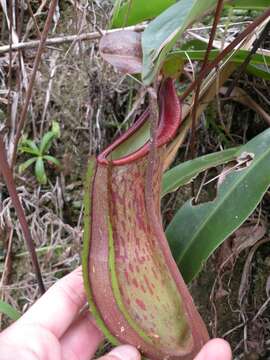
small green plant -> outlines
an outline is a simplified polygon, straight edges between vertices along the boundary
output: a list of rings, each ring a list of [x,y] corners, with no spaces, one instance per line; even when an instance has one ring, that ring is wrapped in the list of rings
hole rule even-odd
[[[52,144],[53,140],[60,137],[60,127],[57,122],[53,121],[51,130],[45,133],[41,139],[39,144],[37,145],[35,141],[31,140],[26,137],[22,137],[19,148],[20,152],[32,155],[32,157],[27,160],[19,166],[19,173],[23,172],[29,167],[35,163],[35,175],[39,183],[43,185],[47,183],[47,177],[45,169],[45,162],[51,163],[58,167],[60,166],[59,160],[52,156],[48,154]]]

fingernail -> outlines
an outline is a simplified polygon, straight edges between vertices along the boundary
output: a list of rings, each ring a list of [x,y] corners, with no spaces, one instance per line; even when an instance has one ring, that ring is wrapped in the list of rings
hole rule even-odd
[[[139,351],[134,347],[129,345],[121,345],[123,346],[119,346],[112,350],[108,355],[111,355],[119,359],[120,360],[140,360],[141,358]]]

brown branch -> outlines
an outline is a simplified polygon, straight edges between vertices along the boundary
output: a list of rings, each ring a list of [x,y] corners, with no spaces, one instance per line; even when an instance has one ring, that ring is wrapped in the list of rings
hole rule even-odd
[[[26,99],[22,109],[21,115],[19,119],[18,125],[14,141],[14,148],[12,156],[11,165],[12,169],[14,167],[16,159],[17,149],[22,130],[24,126],[28,109],[29,104],[32,96],[32,92],[37,71],[41,60],[41,56],[45,46],[45,44],[49,31],[53,17],[57,3],[57,0],[52,0],[50,6],[47,17],[41,37],[38,48],[36,56],[34,61],[33,68],[28,87],[26,95]]]
[[[39,288],[41,294],[45,293],[45,288],[43,282],[41,273],[37,257],[33,240],[29,229],[24,211],[17,193],[15,184],[11,169],[8,164],[4,142],[2,137],[0,134],[0,168],[7,188],[11,198],[19,220],[22,230],[27,247],[30,254],[34,270]]]
[[[243,73],[251,60],[252,56],[255,54],[262,43],[267,37],[269,33],[270,29],[270,21],[269,21],[261,33],[259,37],[255,40],[251,49],[249,53],[246,57],[243,63],[239,66],[236,77],[234,79],[230,86],[228,87],[227,92],[224,97],[229,97],[240,78]]]
[[[11,228],[8,228],[8,232],[5,240],[4,241],[4,245],[6,252],[6,253],[3,270],[0,282],[0,300],[5,300],[5,294],[4,287],[8,285],[10,281],[12,270],[12,261],[13,255],[12,250],[13,230],[12,226]],[[2,313],[0,313],[0,330],[2,327]]]
[[[241,43],[241,41],[245,39],[251,32],[255,30],[257,26],[261,24],[264,20],[270,17],[270,8],[268,8],[265,12],[256,18],[252,23],[248,25],[244,31],[237,35],[235,39],[222,51],[221,51],[213,61],[206,66],[204,70],[200,73],[197,79],[189,86],[181,97],[182,102],[191,92],[192,92],[199,82],[201,82],[206,75],[214,68],[218,65],[220,61],[224,59],[226,55],[227,55]]]
[[[20,41],[22,33],[22,29],[24,13],[24,6],[21,6],[22,4],[22,2],[20,2],[20,5],[19,5],[19,0],[15,0],[15,11],[16,27],[16,31],[18,36],[18,40]]]
[[[13,2],[14,1],[10,0],[8,9],[9,23],[9,46],[8,44],[9,50],[9,62],[8,81],[8,100],[7,115],[7,119],[6,124],[9,130],[10,130],[12,121],[11,120],[12,97],[12,89],[11,91],[12,85],[12,38],[13,18],[13,10],[12,12],[13,6]]]
[[[69,43],[78,40],[95,40],[101,38],[101,33],[97,31],[95,32],[85,33],[77,35],[69,35],[57,37],[46,39],[45,44],[46,46],[61,45],[59,44]],[[32,40],[34,41],[21,42],[17,44],[12,44],[12,51],[23,49],[27,49],[36,48],[40,45],[40,40]],[[142,32],[146,27],[146,25],[136,25],[134,26],[130,26],[123,29],[115,29],[104,31],[106,30],[102,30],[103,35],[111,33],[122,30],[127,30],[131,31]],[[9,52],[9,45],[0,46],[0,54]]]
[[[269,127],[270,125],[270,115],[255,101],[245,92],[245,90],[236,86],[237,87],[234,87],[231,93],[229,98],[246,106],[253,110],[266,121]],[[224,87],[222,87],[219,92],[224,96],[224,100],[227,99],[226,95],[228,91],[228,88]]]
[[[212,48],[214,39],[215,37],[217,26],[219,22],[221,14],[223,8],[223,4],[224,0],[218,0],[218,2],[215,13],[213,25],[211,29],[210,37],[208,43],[200,73],[202,73],[206,67],[208,62],[210,52]],[[196,87],[194,100],[194,104],[192,112],[191,140],[191,159],[195,158],[195,129],[197,114],[197,110],[198,104],[201,85],[201,82],[198,82]]]
[[[41,33],[39,29],[38,22],[37,24],[36,18],[33,12],[31,5],[30,0],[27,0],[27,4],[29,12],[35,27],[37,34],[39,39],[41,39]]]
[[[211,74],[210,78],[207,84],[200,93],[200,98],[199,105],[197,113],[201,114],[216,95],[217,89],[221,87],[237,68],[237,65],[233,62],[227,61],[224,65],[220,70],[218,79],[215,74]],[[168,147],[166,153],[166,159],[164,165],[164,169],[167,169],[172,163],[176,155],[179,148],[183,143],[190,129],[191,125],[191,118],[190,114],[192,109],[192,105],[187,102],[182,105],[182,123],[179,128],[178,133],[176,137]],[[253,42],[256,37],[253,33],[253,37],[247,37],[243,43],[243,49],[249,49]],[[267,19],[265,19],[258,27],[259,30],[265,26]]]
[[[4,245],[6,253],[4,265],[1,279],[0,284],[0,291],[5,286],[9,284],[11,276],[12,268],[12,260],[13,256],[12,251],[13,231],[13,227],[9,228],[8,226],[8,231],[6,235],[6,239],[4,241]],[[0,296],[3,299],[4,292]]]
[[[28,37],[34,25],[34,22],[32,18],[30,18],[27,23],[26,25],[26,29],[24,34],[22,38],[23,41],[25,41]],[[42,0],[41,3],[38,8],[34,15],[35,18],[40,15],[42,14],[44,8],[47,4],[47,1],[49,0]]]

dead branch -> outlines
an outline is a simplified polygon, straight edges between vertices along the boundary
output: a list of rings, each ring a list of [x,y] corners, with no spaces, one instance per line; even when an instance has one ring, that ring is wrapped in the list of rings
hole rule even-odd
[[[181,97],[182,101],[195,89],[198,83],[202,81],[205,76],[213,69],[218,65],[221,60],[222,60],[233,50],[250,34],[261,24],[266,20],[268,20],[270,16],[270,8],[268,8],[250,24],[243,31],[237,35],[233,41],[220,52],[212,62],[208,63],[206,67],[199,74],[196,80],[192,83],[189,86]]]
[[[22,109],[17,128],[14,141],[14,147],[11,162],[11,167],[13,168],[15,164],[17,152],[17,148],[24,125],[28,109],[29,104],[32,96],[32,92],[36,76],[37,71],[40,63],[43,50],[44,50],[45,44],[50,28],[53,17],[57,4],[57,0],[52,0],[44,27],[39,44],[35,59],[34,61],[32,73],[30,78],[28,87],[26,95],[26,99]]]
[[[91,32],[89,33],[85,33],[77,35],[69,35],[57,37],[50,38],[46,40],[45,45],[47,46],[60,45],[58,44],[68,43],[79,40],[81,41],[86,40],[95,40],[100,38],[101,36],[100,32]],[[11,49],[14,51],[22,49],[26,49],[37,48],[40,44],[40,40],[34,40],[30,41],[24,42],[19,42],[15,44],[12,44]],[[130,26],[123,29],[114,29],[106,31],[102,31],[104,35],[114,32],[122,30],[127,30],[141,32],[146,28],[146,25],[137,25],[135,26]],[[7,53],[11,47],[9,45],[0,46],[0,54]]]
[[[0,134],[0,156],[1,172],[8,190],[21,225],[22,232],[23,232],[27,248],[31,257],[33,267],[36,277],[39,289],[41,294],[45,293],[45,289],[35,248],[35,244],[32,237],[26,218],[25,213],[17,193],[12,171],[7,161],[6,152],[4,142],[2,137]]]

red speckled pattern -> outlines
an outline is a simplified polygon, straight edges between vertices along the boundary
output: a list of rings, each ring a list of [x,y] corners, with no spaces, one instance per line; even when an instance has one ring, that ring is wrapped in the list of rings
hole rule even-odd
[[[138,347],[147,358],[160,360],[165,359],[192,359],[208,339],[207,331],[193,303],[192,299],[172,257],[164,234],[162,230],[160,211],[160,188],[166,145],[172,138],[179,125],[180,119],[180,113],[179,104],[174,90],[172,81],[168,80],[163,86],[159,95],[160,113],[157,158],[155,165],[155,177],[153,181],[153,195],[155,202],[157,218],[160,222],[161,234],[157,234],[153,221],[146,212],[145,193],[146,171],[148,164],[148,156],[149,148],[147,144],[134,153],[124,158],[108,162],[107,157],[121,142],[127,140],[128,136],[124,135],[98,157],[97,167],[93,183],[92,200],[92,219],[89,260],[89,278],[96,306],[109,331],[122,343],[128,343]],[[132,324],[120,309],[114,295],[109,264],[109,243],[108,220],[112,227],[113,248],[115,259],[115,270],[122,303],[132,320]],[[134,322],[140,331],[134,329]],[[129,134],[134,133],[134,129],[130,129]]]
[[[158,241],[147,215],[145,205],[145,175],[147,163],[147,157],[124,166],[114,167],[112,171],[112,210],[115,250],[117,270],[117,275],[124,303],[128,308],[131,316],[149,336],[159,340],[161,346],[167,348],[186,345],[187,341],[191,341],[191,336],[188,324],[184,314],[181,299],[174,281],[168,269]],[[157,207],[159,209],[161,171],[163,162],[160,157],[156,167],[153,192],[155,196]],[[161,148],[158,153],[165,152]]]

